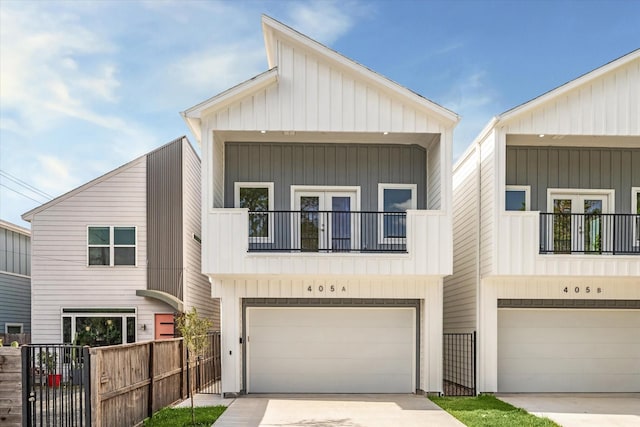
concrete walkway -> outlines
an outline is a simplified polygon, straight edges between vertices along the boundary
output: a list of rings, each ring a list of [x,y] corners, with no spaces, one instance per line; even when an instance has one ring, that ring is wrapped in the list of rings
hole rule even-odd
[[[464,425],[423,396],[408,395],[284,395],[250,395],[236,398],[214,425],[216,427],[270,427],[274,426],[307,427],[416,427],[420,426],[457,427]]]
[[[592,393],[575,394],[545,393],[543,394],[498,394],[496,397],[517,407],[523,408],[533,414],[549,418],[564,427],[640,427],[640,393],[610,393],[606,394]]]
[[[232,403],[234,399],[224,399],[218,394],[196,394],[194,398],[194,407],[211,406],[228,406]],[[185,400],[174,405],[175,408],[191,407],[191,398]]]

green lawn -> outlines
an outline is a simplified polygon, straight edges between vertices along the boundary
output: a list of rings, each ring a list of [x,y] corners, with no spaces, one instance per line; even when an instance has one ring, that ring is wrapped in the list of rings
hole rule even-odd
[[[150,418],[145,419],[144,424],[145,427],[177,427],[194,426],[191,423],[191,407],[187,408],[164,408],[157,412]],[[195,426],[200,427],[210,427],[227,408],[223,406],[216,406],[214,407],[195,407]]]
[[[524,410],[517,408],[490,395],[483,395],[475,397],[429,397],[432,401],[444,409],[467,426],[472,427],[560,427],[559,425],[547,418],[541,418],[530,414]]]

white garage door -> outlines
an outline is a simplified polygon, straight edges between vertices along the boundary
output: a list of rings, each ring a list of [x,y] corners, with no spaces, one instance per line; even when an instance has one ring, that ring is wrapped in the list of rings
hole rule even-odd
[[[568,310],[558,309],[540,310],[500,309],[498,313],[498,391],[503,392],[640,392],[640,310]]]
[[[409,393],[415,391],[415,308],[318,308],[301,307],[297,308],[247,308],[247,391],[251,393],[274,392],[348,393]]]

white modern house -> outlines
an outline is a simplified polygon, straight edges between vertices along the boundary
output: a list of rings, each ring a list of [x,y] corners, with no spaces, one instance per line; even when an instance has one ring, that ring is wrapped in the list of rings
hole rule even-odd
[[[0,338],[5,334],[20,334],[31,333],[31,284],[30,275],[31,267],[30,230],[0,219]],[[4,340],[7,345],[9,340]]]
[[[492,119],[454,167],[454,275],[445,279],[444,332],[478,331],[478,392],[639,392],[640,385],[640,50],[636,50],[599,68]]]
[[[218,302],[212,299],[209,280],[200,273],[200,160],[186,137],[181,137],[116,169],[24,214],[22,218],[31,223],[32,239],[32,343],[73,343],[96,345],[116,344],[174,337],[173,316],[197,306],[199,313],[218,322]]]
[[[269,70],[181,113],[202,148],[202,270],[212,281],[212,296],[221,300],[222,364],[222,390],[224,394],[267,392],[442,392],[442,317],[443,277],[452,273],[451,151],[453,131],[459,116],[265,15],[262,22]]]

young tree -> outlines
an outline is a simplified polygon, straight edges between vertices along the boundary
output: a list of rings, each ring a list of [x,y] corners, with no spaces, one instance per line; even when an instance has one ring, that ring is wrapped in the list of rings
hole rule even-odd
[[[190,367],[194,366],[199,356],[203,355],[208,343],[208,338],[207,334],[213,326],[211,320],[199,317],[195,306],[188,312],[183,314],[177,318],[177,328],[181,335],[188,350],[188,359]],[[194,386],[195,382],[192,375],[189,382],[190,386],[192,424],[195,424],[194,393]],[[194,370],[189,368],[188,375]]]

